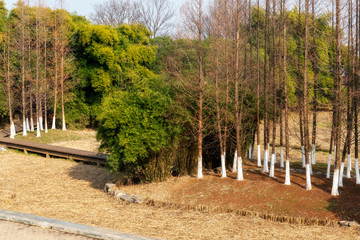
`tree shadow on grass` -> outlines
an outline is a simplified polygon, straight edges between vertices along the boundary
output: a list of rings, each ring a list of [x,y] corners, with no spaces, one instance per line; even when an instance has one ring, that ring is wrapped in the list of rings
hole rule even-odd
[[[112,179],[111,175],[108,170],[105,169],[105,168],[87,164],[79,163],[78,163],[71,168],[68,173],[70,177],[77,180],[86,181],[90,183],[91,187],[95,188],[96,189],[103,189],[106,183],[112,181]]]

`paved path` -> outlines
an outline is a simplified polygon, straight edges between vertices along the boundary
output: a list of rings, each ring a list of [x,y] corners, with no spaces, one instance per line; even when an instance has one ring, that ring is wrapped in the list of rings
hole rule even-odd
[[[74,239],[97,239],[120,240],[156,240],[149,238],[132,234],[118,232],[113,230],[84,225],[34,215],[0,209],[0,240],[15,240],[19,239],[24,240],[37,239],[35,240],[50,239],[48,240],[57,239],[71,240]],[[73,234],[79,234],[77,235],[71,235]]]
[[[66,240],[87,240],[94,239],[87,237],[60,232],[48,229],[44,229],[39,227],[33,226],[12,222],[0,221],[0,240]]]

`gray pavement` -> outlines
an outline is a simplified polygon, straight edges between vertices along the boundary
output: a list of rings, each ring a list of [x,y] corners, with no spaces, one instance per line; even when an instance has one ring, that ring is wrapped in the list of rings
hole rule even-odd
[[[71,239],[98,239],[121,240],[155,240],[149,238],[132,234],[118,232],[110,229],[99,228],[85,225],[79,224],[43,217],[0,209],[0,240],[13,240],[20,239],[24,240],[35,239]]]
[[[19,223],[3,221],[0,221],[0,240],[89,240],[94,238],[90,238],[83,236],[70,234],[53,230],[40,228],[41,227],[32,226]]]

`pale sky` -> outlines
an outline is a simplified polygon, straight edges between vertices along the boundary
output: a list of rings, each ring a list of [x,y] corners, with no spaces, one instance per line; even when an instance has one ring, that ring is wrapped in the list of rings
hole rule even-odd
[[[76,11],[79,15],[83,15],[84,16],[89,17],[90,15],[93,11],[93,5],[97,3],[105,2],[105,0],[65,0],[65,10],[66,8],[69,12],[73,12]],[[176,8],[179,9],[180,7],[187,0],[171,0],[169,1],[173,2]],[[41,0],[46,3],[48,3],[46,5],[52,8],[55,8],[56,4],[56,0]],[[12,5],[18,1],[19,0],[5,0],[6,5],[7,9],[10,9],[14,6]],[[30,0],[30,2],[35,2],[34,0]],[[27,0],[24,1],[27,2]]]

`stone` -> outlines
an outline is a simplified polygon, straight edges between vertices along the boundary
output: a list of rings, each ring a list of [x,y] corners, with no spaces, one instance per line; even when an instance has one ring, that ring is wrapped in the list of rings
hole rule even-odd
[[[111,189],[115,187],[115,184],[111,183],[106,183],[105,186],[104,191],[108,193],[112,190]]]
[[[340,221],[338,222],[340,226],[349,227],[360,227],[360,225],[355,221]]]
[[[134,200],[130,195],[124,194],[126,195],[122,195],[120,198],[121,200],[131,203],[135,202],[134,201]]]
[[[120,198],[125,195],[128,195],[126,193],[122,192],[121,192],[118,190],[116,190],[116,194],[114,194],[114,197],[119,198]]]
[[[135,195],[133,196],[132,197],[134,201],[134,203],[139,203],[140,204],[144,202],[144,200],[140,197]]]

